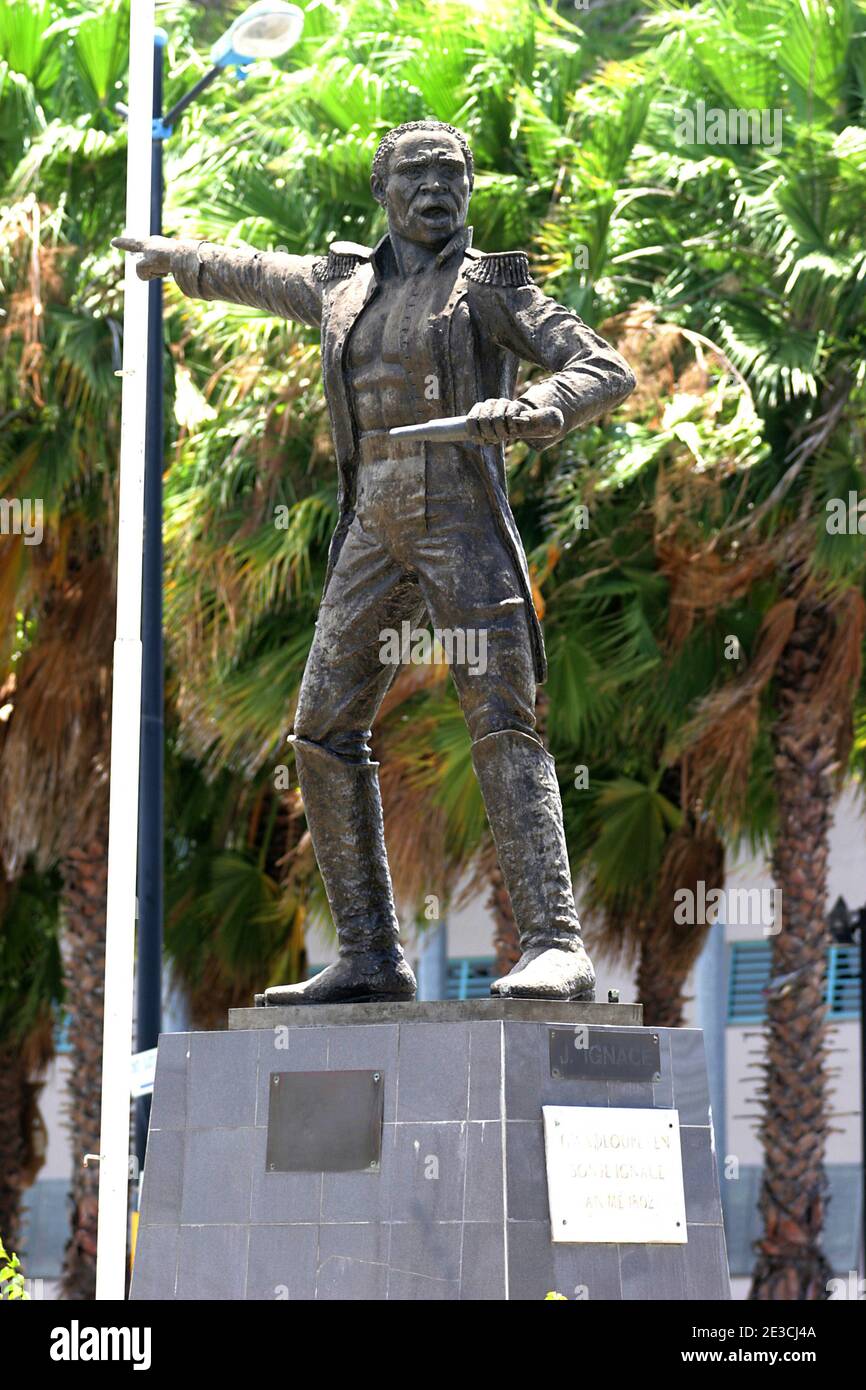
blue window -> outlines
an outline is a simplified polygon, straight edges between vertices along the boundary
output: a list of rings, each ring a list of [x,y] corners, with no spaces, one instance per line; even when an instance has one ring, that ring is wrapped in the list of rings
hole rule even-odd
[[[495,959],[487,957],[479,958],[450,958],[447,963],[446,998],[450,1000],[463,1000],[489,997],[491,983],[497,978]]]
[[[770,941],[746,941],[732,943],[728,985],[727,1022],[734,1025],[763,1023],[766,1013],[766,996],[771,977],[772,947]],[[860,1012],[860,981],[859,946],[834,944],[828,947],[826,996],[830,1018],[836,1021],[858,1019]]]
[[[57,1055],[65,1055],[70,1054],[72,1050],[69,1036],[71,1021],[71,1014],[66,1010],[57,1010],[53,1034],[54,1042],[54,1050]]]
[[[859,945],[833,945],[829,949],[827,994],[831,1017],[843,1019],[857,1019],[860,1015],[861,991],[860,958]]]

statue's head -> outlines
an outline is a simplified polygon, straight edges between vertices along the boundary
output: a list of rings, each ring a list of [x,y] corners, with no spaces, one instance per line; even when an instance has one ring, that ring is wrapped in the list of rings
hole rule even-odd
[[[412,241],[433,246],[444,244],[465,222],[474,179],[473,156],[466,136],[451,125],[432,120],[410,122],[390,130],[380,142],[372,163],[371,188],[374,197],[386,210],[391,230]]]

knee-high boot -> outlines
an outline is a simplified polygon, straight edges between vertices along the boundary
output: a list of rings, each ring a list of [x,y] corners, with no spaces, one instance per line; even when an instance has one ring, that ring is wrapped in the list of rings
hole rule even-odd
[[[553,760],[538,740],[519,731],[508,730],[486,735],[474,744],[471,752],[502,871],[511,900],[524,954],[509,974],[491,986],[491,993],[501,997],[577,1000],[594,998],[595,974],[583,943],[574,900],[563,826],[561,799]]]
[[[313,742],[295,737],[293,741],[307,821],[338,937],[339,960],[303,984],[274,987],[265,992],[267,1005],[414,1000],[417,981],[402,953],[385,846],[377,763],[354,763]]]

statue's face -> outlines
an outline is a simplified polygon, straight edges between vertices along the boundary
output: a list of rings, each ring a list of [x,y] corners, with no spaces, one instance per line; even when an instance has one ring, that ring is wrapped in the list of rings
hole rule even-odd
[[[373,195],[385,204],[391,229],[411,241],[427,245],[443,245],[465,222],[470,196],[470,184],[463,154],[457,139],[446,131],[409,131],[399,138],[390,152],[385,179],[372,178]]]

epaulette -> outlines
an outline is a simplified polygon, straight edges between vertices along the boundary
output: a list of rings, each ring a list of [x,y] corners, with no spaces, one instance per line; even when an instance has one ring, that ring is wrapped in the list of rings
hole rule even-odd
[[[372,253],[372,249],[353,242],[336,241],[330,244],[327,257],[319,258],[314,267],[314,276],[321,281],[332,281],[345,278],[351,275],[362,262],[369,259]]]
[[[514,287],[526,286],[532,283],[529,271],[529,262],[527,254],[522,251],[483,253],[473,258],[473,263],[466,273],[466,278],[480,284]]]

